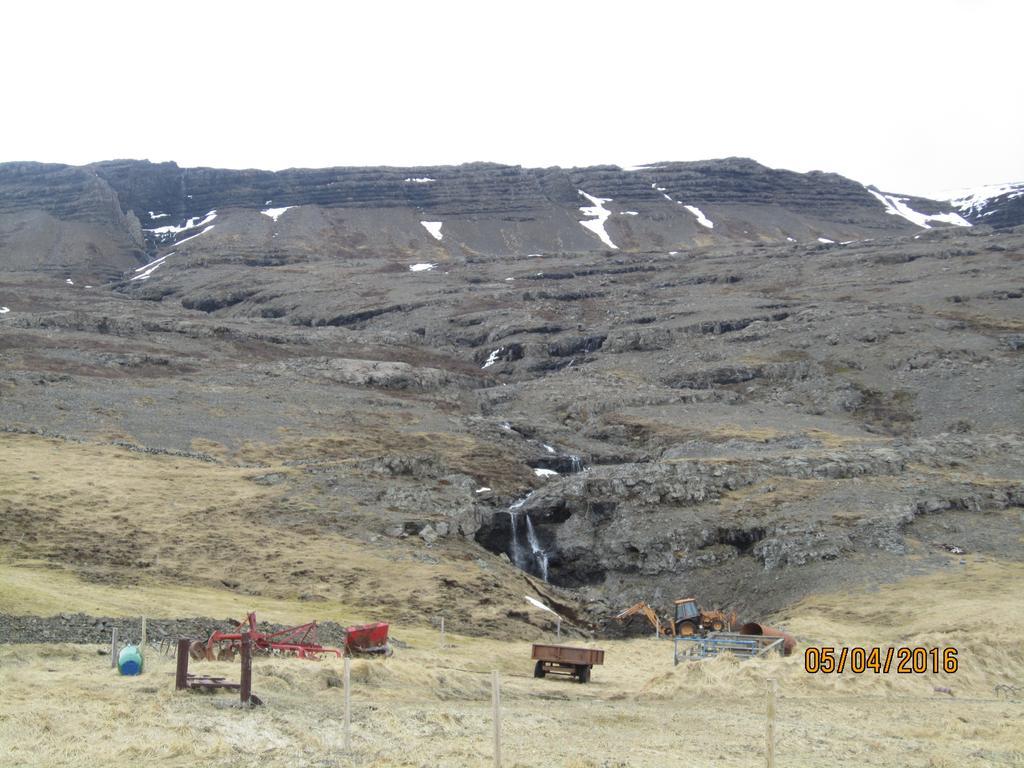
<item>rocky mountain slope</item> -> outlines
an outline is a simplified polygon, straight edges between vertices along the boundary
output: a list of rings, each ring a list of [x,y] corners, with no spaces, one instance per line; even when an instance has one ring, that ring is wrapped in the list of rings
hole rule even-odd
[[[795,174],[733,159],[625,170],[614,167],[537,170],[483,164],[456,168],[223,171],[119,160],[82,169],[24,164],[0,167],[0,426],[254,470],[279,500],[249,515],[292,536],[326,530],[373,550],[469,565],[529,582],[584,623],[641,598],[662,602],[683,593],[750,612],[770,611],[831,583],[880,581],[978,556],[1020,559],[1020,513],[1024,503],[1022,352],[1024,345],[1024,232],[959,223],[951,206],[880,192],[830,174]],[[14,559],[52,558],[93,578],[118,579],[126,557],[99,529],[62,527],[60,548],[23,538],[26,521],[45,524],[49,502],[42,492],[29,507],[1,508],[0,546]],[[295,564],[303,580],[343,589],[348,565]],[[495,598],[451,579],[464,611],[492,617]]]
[[[1008,228],[1024,224],[1024,182],[992,185],[960,191],[954,194],[951,203],[964,217],[974,223],[984,224],[996,228]]]
[[[138,221],[133,214],[122,210],[118,196],[110,186],[89,169],[32,163],[0,163],[0,269],[9,270],[31,269],[61,275],[70,270],[96,280],[110,279],[135,266],[144,255],[146,244]]]
[[[915,232],[921,220],[936,214],[941,224],[967,223],[938,202],[912,199],[886,195],[834,174],[775,171],[744,158],[699,162],[668,162],[627,170],[612,166],[571,169],[531,169],[482,163],[454,167],[302,169],[277,172],[189,168],[138,161],[109,161],[82,168],[17,162],[0,165],[0,245],[6,250],[2,267],[56,266],[94,281],[170,251],[199,232],[210,235],[189,245],[188,253],[205,253],[221,260],[266,264],[327,259],[390,256],[452,260],[505,257],[537,252],[669,251],[691,246],[729,243],[842,241]]]

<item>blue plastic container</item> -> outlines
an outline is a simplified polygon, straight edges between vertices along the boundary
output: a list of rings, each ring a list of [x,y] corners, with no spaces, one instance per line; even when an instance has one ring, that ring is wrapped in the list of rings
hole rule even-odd
[[[143,656],[137,646],[130,645],[125,647],[119,652],[117,665],[120,674],[125,675],[132,676],[141,674],[143,666]]]

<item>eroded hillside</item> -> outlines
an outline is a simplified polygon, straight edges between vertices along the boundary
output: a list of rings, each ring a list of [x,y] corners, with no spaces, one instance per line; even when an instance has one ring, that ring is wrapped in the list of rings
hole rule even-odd
[[[374,603],[405,615],[430,613],[452,603],[477,630],[545,620],[521,611],[522,589],[540,590],[587,626],[639,598],[662,602],[683,592],[752,613],[773,611],[815,590],[849,581],[883,581],[979,555],[1020,558],[1024,236],[1013,230],[918,226],[890,215],[866,190],[862,220],[824,209],[853,190],[838,181],[817,209],[834,218],[824,229],[808,230],[814,211],[802,202],[789,203],[804,228],[788,230],[775,202],[823,179],[782,182],[756,196],[699,206],[711,228],[636,172],[648,195],[629,211],[580,198],[573,186],[602,195],[598,170],[567,185],[558,226],[535,212],[505,227],[456,197],[423,195],[417,207],[335,204],[334,191],[315,204],[288,205],[289,186],[269,192],[259,174],[234,176],[216,201],[217,174],[188,173],[189,188],[132,189],[135,196],[204,194],[193,209],[173,209],[168,231],[144,233],[138,261],[112,282],[94,282],[87,262],[60,270],[9,259],[0,275],[0,407],[7,483],[22,489],[4,497],[4,552],[12,564],[43,559],[90,579],[242,583],[254,594],[298,597],[301,591],[344,603],[364,565],[326,552],[357,552],[394,578],[393,563],[425,572],[397,590],[384,575],[361,584],[356,612]],[[13,459],[27,450],[19,433],[41,433],[59,468],[83,445],[170,455],[176,481],[238,488],[231,499],[212,496],[175,523],[176,490],[124,495],[118,482],[85,492],[93,472],[132,479],[122,458],[74,474],[76,488],[56,494]],[[246,553],[246,579],[233,576],[234,558],[216,556],[218,535]],[[95,169],[116,188],[132,181],[117,164]],[[423,215],[453,205],[434,234]],[[119,526],[137,526],[137,534],[108,545]],[[175,568],[162,570],[156,555],[169,547]],[[419,191],[432,184],[403,178],[393,182]],[[694,169],[676,169],[677,177],[695,185]],[[510,235],[528,225],[535,240]],[[763,229],[740,236],[755,219]],[[524,211],[537,201],[523,191]]]

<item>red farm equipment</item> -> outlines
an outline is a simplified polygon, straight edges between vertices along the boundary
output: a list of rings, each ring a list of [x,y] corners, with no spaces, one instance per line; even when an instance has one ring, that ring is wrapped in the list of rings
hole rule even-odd
[[[371,624],[347,627],[345,631],[345,652],[349,655],[372,655],[376,654],[391,655],[392,651],[388,643],[389,629],[389,623],[378,622]]]
[[[237,622],[233,632],[214,631],[206,642],[195,641],[190,650],[192,657],[210,660],[233,660],[236,654],[240,652],[243,631],[247,630],[251,637],[254,653],[277,654],[317,659],[326,654],[332,654],[340,658],[342,653],[339,649],[321,646],[317,637],[317,622],[313,622],[268,633],[260,632],[257,627],[255,612],[249,612],[246,622]]]
[[[243,631],[249,631],[254,652],[269,655],[274,654],[316,660],[331,654],[338,658],[345,654],[389,654],[388,637],[389,624],[385,623],[346,627],[344,649],[322,646],[317,638],[317,621],[272,632],[258,631],[255,613],[250,611],[245,622],[235,622],[234,630],[226,632],[217,630],[205,641],[194,641],[190,648],[190,654],[194,659],[223,660],[232,661],[240,651]]]

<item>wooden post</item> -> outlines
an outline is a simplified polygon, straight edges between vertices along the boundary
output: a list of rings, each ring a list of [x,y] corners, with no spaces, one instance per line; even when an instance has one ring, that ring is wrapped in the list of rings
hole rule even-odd
[[[498,670],[492,671],[492,703],[493,725],[493,737],[494,743],[493,747],[494,767],[501,768],[501,719],[500,696],[500,680]]]
[[[241,703],[249,705],[251,696],[252,668],[251,637],[249,630],[242,633],[241,646],[241,666],[240,699]]]
[[[560,641],[560,638],[561,616],[557,618],[556,631],[556,636]]]
[[[146,617],[142,617],[141,629],[140,652],[144,654],[147,641],[147,621]]]
[[[111,633],[111,668],[117,668],[118,644],[118,632],[117,627],[113,627]]]
[[[187,682],[189,659],[190,640],[187,638],[179,638],[177,645],[177,651],[175,681],[175,686],[176,690],[183,690],[188,687]]]
[[[344,749],[346,752],[350,751],[351,745],[351,692],[350,657],[346,655],[343,660],[344,668],[343,674],[344,678]]]
[[[767,684],[766,723],[766,768],[774,768],[775,764],[774,754],[775,752],[775,710],[777,684],[775,679],[768,679]]]
[[[445,627],[445,620],[444,616],[440,616],[440,648],[446,648]]]

